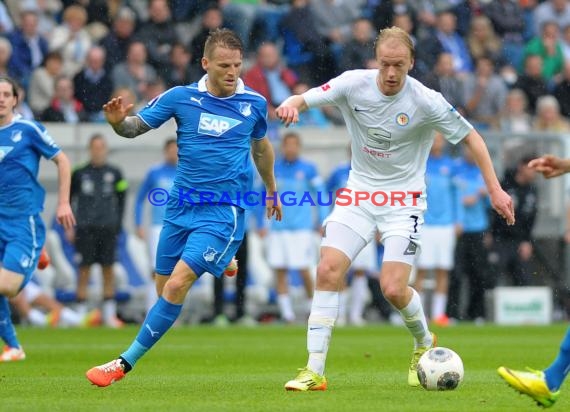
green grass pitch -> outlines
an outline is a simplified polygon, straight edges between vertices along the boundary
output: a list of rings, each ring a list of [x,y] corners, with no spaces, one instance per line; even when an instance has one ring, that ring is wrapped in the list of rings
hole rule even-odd
[[[540,410],[531,400],[518,394],[504,384],[495,372],[498,365],[544,367],[554,358],[567,324],[546,327],[507,327],[466,325],[436,330],[440,346],[450,347],[461,355],[465,368],[465,381],[458,390],[447,392],[428,392],[420,388],[409,388],[406,382],[412,339],[403,327],[371,326],[363,328],[337,328],[334,332],[326,370],[330,388],[325,392],[298,393],[285,391],[282,384],[296,375],[296,368],[306,365],[305,327],[261,326],[256,328],[232,327],[221,329],[210,327],[177,327],[170,331],[124,380],[106,388],[92,387],[83,375],[89,367],[109,361],[125,349],[137,332],[137,328],[129,327],[122,330],[95,329],[87,330],[47,330],[19,328],[19,337],[27,353],[25,362],[0,365],[0,411],[147,411],[158,412],[181,411],[264,411],[337,412],[360,411],[515,411],[519,412]],[[562,397],[552,410],[570,411],[570,392],[567,397],[563,387]]]

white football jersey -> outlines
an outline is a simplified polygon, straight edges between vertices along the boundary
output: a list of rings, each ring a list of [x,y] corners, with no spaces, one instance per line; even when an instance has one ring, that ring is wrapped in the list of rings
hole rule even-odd
[[[365,190],[421,191],[425,197],[425,177],[426,163],[433,140],[434,130],[440,131],[449,141],[455,144],[465,138],[473,128],[440,93],[428,88],[412,77],[407,76],[403,89],[395,96],[384,96],[376,84],[378,69],[348,71],[321,86],[309,90],[302,95],[309,107],[327,105],[335,105],[341,110],[351,137],[352,156],[348,187]]]

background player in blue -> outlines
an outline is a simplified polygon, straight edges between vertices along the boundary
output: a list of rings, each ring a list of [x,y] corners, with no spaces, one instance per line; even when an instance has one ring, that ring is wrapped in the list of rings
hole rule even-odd
[[[526,371],[513,370],[505,367],[499,367],[498,372],[501,377],[512,387],[519,392],[529,396],[541,406],[546,407],[552,406],[557,400],[560,394],[560,389],[570,370],[570,327],[561,343],[558,355],[550,365],[544,370],[535,370],[529,369]],[[553,178],[570,172],[570,159],[564,159],[551,155],[545,155],[539,158],[534,159],[529,162],[528,166],[538,172],[542,173],[545,178]]]
[[[71,173],[69,160],[42,125],[32,121],[24,120],[13,111],[18,102],[17,87],[14,81],[5,77],[0,77],[0,262],[0,336],[6,345],[0,357],[0,362],[22,360],[26,357],[17,338],[11,319],[8,298],[13,297],[27,284],[36,268],[45,239],[45,227],[40,217],[44,204],[45,192],[37,180],[41,156],[54,161],[58,169],[58,204],[56,214],[58,222],[68,229],[76,224],[69,201]]]
[[[205,43],[202,65],[207,74],[197,83],[171,88],[152,101],[135,116],[126,116],[133,105],[123,106],[121,97],[113,99],[103,106],[106,118],[118,135],[133,138],[174,118],[178,126],[177,134],[179,161],[177,171],[166,212],[157,252],[156,273],[157,291],[160,297],[148,314],[131,346],[116,359],[87,371],[86,377],[96,386],[107,386],[123,378],[135,364],[171,327],[180,313],[185,296],[195,281],[206,271],[220,277],[242,241],[244,229],[244,202],[240,202],[240,196],[251,189],[252,175],[252,157],[265,185],[267,193],[266,206],[267,216],[281,220],[281,207],[277,198],[274,171],[274,152],[266,136],[266,101],[262,96],[245,86],[239,77],[242,68],[243,48],[241,40],[230,30],[220,29],[211,32]]]
[[[178,155],[177,143],[175,138],[170,138],[165,141],[163,151],[165,160],[161,163],[152,167],[147,173],[139,189],[135,202],[135,207],[134,216],[137,236],[147,241],[150,260],[153,269],[151,275],[154,273],[156,261],[156,254],[159,238],[163,223],[166,207],[160,204],[163,198],[152,199],[153,193],[160,196],[165,196],[167,192],[171,190],[175,178]],[[154,282],[150,282],[147,299],[147,313],[157,298]],[[144,224],[144,205],[150,203],[150,225],[146,231],[143,222]]]

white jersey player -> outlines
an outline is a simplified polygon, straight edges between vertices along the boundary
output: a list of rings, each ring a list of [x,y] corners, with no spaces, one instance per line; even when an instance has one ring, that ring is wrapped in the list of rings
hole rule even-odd
[[[427,88],[406,74],[413,67],[414,47],[409,35],[397,27],[381,30],[376,41],[376,58],[379,69],[349,71],[319,87],[289,98],[275,111],[286,126],[297,121],[300,112],[316,106],[335,104],[341,110],[352,140],[351,170],[347,186],[350,192],[338,196],[335,207],[325,223],[325,233],[321,245],[321,258],[318,266],[316,285],[307,331],[308,364],[297,377],[284,385],[287,390],[325,390],[328,384],[324,374],[326,357],[333,327],[338,314],[339,288],[353,259],[372,238],[376,230],[380,231],[385,249],[380,278],[381,287],[386,298],[400,313],[406,326],[414,337],[415,345],[408,373],[408,383],[412,386],[419,386],[416,370],[418,360],[425,351],[436,345],[435,336],[429,331],[419,295],[407,285],[419,246],[425,206],[425,175],[426,162],[433,139],[434,130],[438,130],[452,143],[463,142],[471,148],[484,177],[494,209],[511,224],[515,224],[512,200],[502,189],[497,178],[486,146],[481,136],[440,94]]]

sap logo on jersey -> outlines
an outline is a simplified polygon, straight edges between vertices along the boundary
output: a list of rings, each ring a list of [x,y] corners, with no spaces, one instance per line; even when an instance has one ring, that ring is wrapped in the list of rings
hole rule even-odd
[[[207,135],[218,137],[226,132],[231,129],[242,123],[241,121],[227,117],[210,114],[206,113],[202,113],[200,117],[198,132]]]

